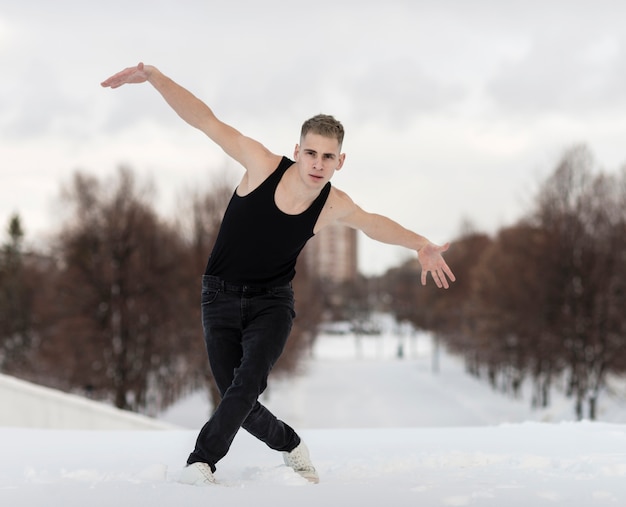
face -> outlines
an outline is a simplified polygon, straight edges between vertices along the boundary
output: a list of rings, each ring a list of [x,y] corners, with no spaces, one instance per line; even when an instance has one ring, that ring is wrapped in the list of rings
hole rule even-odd
[[[301,141],[301,144],[296,146],[294,153],[295,160],[298,165],[301,176],[306,184],[314,186],[323,186],[330,180],[335,171],[340,170],[345,159],[345,154],[340,153],[340,146],[336,139],[309,132]]]

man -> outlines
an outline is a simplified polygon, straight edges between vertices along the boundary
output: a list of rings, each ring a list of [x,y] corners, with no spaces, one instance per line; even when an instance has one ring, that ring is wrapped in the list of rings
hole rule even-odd
[[[375,240],[416,250],[422,268],[421,281],[424,285],[429,272],[438,287],[446,288],[456,279],[441,255],[450,245],[438,246],[386,217],[366,212],[354,203],[348,195],[330,184],[333,174],[342,168],[346,157],[341,151],[344,133],[342,125],[331,116],[319,115],[303,123],[299,144],[294,149],[294,160],[272,153],[261,144],[219,120],[208,106],[152,66],[141,64],[129,67],[103,82],[101,86],[115,88],[125,84],[150,82],[183,120],[202,131],[246,170],[230,201],[203,277],[202,290],[202,314],[204,334],[211,368],[222,398],[213,415],[200,431],[194,451],[190,455],[180,478],[183,483],[201,485],[213,484],[217,461],[225,456],[238,430],[242,427],[274,449],[282,452],[285,463],[311,482],[318,482],[319,477],[311,462],[308,450],[295,431],[260,404],[258,398],[265,388],[269,373],[282,351],[290,332],[294,315],[294,299],[291,285],[297,257],[307,240],[330,224],[337,223],[362,231]]]

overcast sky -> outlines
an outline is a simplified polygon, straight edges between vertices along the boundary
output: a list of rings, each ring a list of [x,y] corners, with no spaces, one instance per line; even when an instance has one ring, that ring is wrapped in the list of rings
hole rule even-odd
[[[229,170],[236,182],[242,171],[206,138],[180,120],[149,85],[126,86],[116,90],[102,89],[99,83],[111,74],[140,61],[153,64],[208,103],[219,117],[276,152],[292,155],[302,121],[319,112],[334,114],[346,127],[346,165],[332,180],[366,210],[384,214],[442,244],[458,235],[462,220],[471,220],[477,229],[491,233],[518,220],[529,208],[539,183],[551,172],[565,149],[577,143],[587,143],[601,169],[615,171],[626,163],[626,1],[385,0],[323,0],[302,2],[282,0],[135,0],[96,2],[81,0],[0,0],[0,225],[4,231],[10,215],[19,211],[31,241],[58,226],[53,210],[61,188],[78,169],[109,178],[122,163],[155,183],[161,213],[170,215],[187,187],[208,186],[213,175]],[[361,267],[367,274],[379,272],[407,258],[404,250],[362,240]]]

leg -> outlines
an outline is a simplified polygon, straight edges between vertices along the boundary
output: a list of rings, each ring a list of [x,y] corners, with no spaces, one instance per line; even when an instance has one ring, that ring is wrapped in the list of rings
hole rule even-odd
[[[204,277],[202,291],[202,321],[206,346],[209,358],[211,369],[222,398],[233,381],[235,369],[240,365],[243,355],[241,339],[240,299],[236,294],[224,293],[219,285]],[[188,464],[199,462],[208,463],[215,472],[215,463],[225,455],[234,437],[223,425],[222,419],[226,415],[220,410],[221,402],[213,415],[201,430],[197,439],[195,448],[187,460]]]
[[[250,370],[255,378],[252,383],[258,384],[258,390],[255,394],[255,402],[252,409],[242,425],[244,429],[274,450],[283,451],[290,451],[299,445],[300,439],[293,429],[285,423],[276,418],[271,412],[256,400],[265,389],[270,371],[280,356],[290,333],[294,316],[293,305],[293,291],[289,289],[278,289],[274,294],[249,300],[249,304],[246,309],[247,325],[243,340],[244,350],[244,356],[241,367],[246,370],[250,364]]]
[[[214,472],[215,465],[227,452],[239,428],[243,426],[273,449],[289,452],[299,444],[300,439],[290,427],[278,420],[256,400],[266,387],[269,372],[282,352],[290,331],[293,318],[293,292],[286,293],[269,294],[250,298],[230,293],[222,293],[203,290],[203,322],[208,352],[213,372],[223,397],[214,414],[201,430],[194,449],[187,463],[203,462],[208,463]]]

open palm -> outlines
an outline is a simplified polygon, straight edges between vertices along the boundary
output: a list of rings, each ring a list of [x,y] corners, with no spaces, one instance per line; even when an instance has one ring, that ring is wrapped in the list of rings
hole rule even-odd
[[[139,63],[136,67],[129,67],[110,77],[100,84],[104,87],[117,88],[125,84],[131,84],[142,83],[148,80],[150,74],[148,68],[145,67],[143,63]]]
[[[443,258],[441,254],[449,249],[449,242],[442,246],[429,243],[419,250],[418,258],[422,268],[421,277],[421,281],[422,285],[426,285],[427,277],[429,271],[438,288],[449,288],[449,284],[448,280],[455,281],[456,279],[453,273]]]

